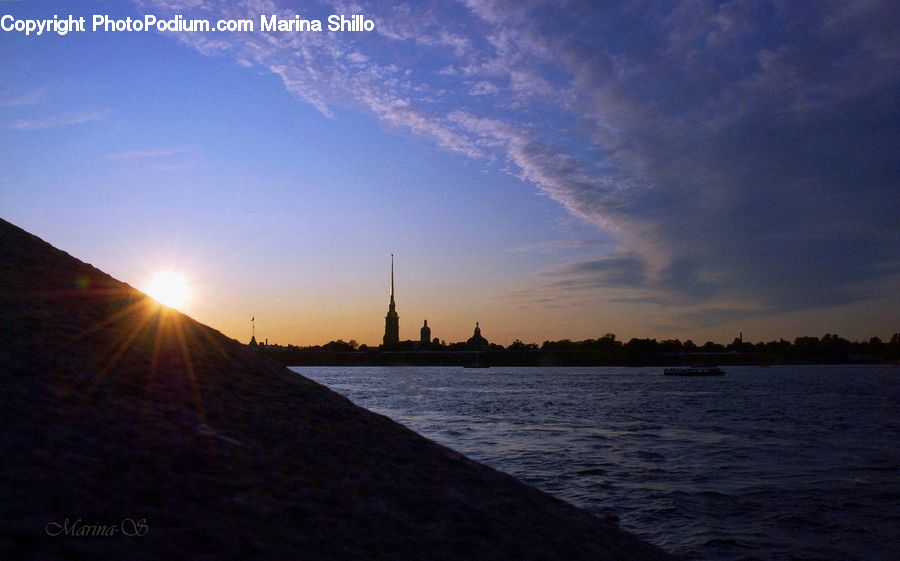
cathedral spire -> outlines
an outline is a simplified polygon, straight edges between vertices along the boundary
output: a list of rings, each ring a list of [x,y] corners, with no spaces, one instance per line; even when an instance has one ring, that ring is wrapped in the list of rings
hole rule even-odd
[[[396,347],[399,343],[399,317],[396,311],[395,297],[394,292],[394,255],[391,253],[391,291],[388,311],[385,320],[385,331],[383,339],[383,346],[387,348]]]

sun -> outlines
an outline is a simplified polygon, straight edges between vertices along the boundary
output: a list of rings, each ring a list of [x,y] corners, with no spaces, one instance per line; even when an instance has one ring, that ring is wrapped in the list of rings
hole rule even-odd
[[[186,277],[182,274],[175,271],[168,270],[157,273],[146,286],[145,292],[159,303],[171,308],[181,308],[189,299],[191,295],[190,285]]]

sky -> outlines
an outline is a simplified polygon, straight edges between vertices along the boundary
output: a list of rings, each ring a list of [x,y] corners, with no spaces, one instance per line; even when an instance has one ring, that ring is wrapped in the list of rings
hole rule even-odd
[[[150,0],[107,2],[0,1],[0,14],[25,18],[87,17],[88,31],[61,36],[0,32],[0,216],[140,289],[160,270],[180,270],[192,285],[184,312],[238,340],[249,340],[253,316],[258,338],[272,343],[320,344],[337,338],[379,344],[387,310],[391,254],[396,255],[396,294],[401,339],[415,339],[425,317],[435,337],[451,342],[469,338],[476,320],[491,342],[597,338],[605,334],[729,342],[740,334],[752,341],[836,333],[852,340],[900,332],[900,33],[895,1],[593,1],[451,0],[405,2]],[[253,19],[254,32],[90,32],[93,14],[120,18]],[[370,32],[263,32],[259,15],[296,16],[323,22],[332,14],[362,14],[376,25]]]

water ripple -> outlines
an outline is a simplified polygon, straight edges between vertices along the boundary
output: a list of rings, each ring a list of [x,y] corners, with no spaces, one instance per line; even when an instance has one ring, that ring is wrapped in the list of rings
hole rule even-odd
[[[296,371],[322,382],[361,405],[388,416],[433,439],[602,516],[617,516],[622,526],[690,560],[811,560],[896,559],[900,546],[900,448],[896,444],[900,428],[900,367],[816,367],[728,368],[726,376],[714,379],[664,379],[656,369],[585,368],[467,370],[459,368],[300,368]]]

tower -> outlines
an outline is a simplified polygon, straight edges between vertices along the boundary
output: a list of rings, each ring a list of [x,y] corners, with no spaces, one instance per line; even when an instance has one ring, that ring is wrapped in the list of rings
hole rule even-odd
[[[389,308],[385,320],[385,331],[383,339],[383,347],[395,346],[399,344],[399,317],[396,310],[394,291],[394,257],[391,253],[391,286]]]
[[[431,341],[431,330],[428,325],[427,320],[425,318],[423,327],[420,330],[420,343],[423,345],[428,345]]]

